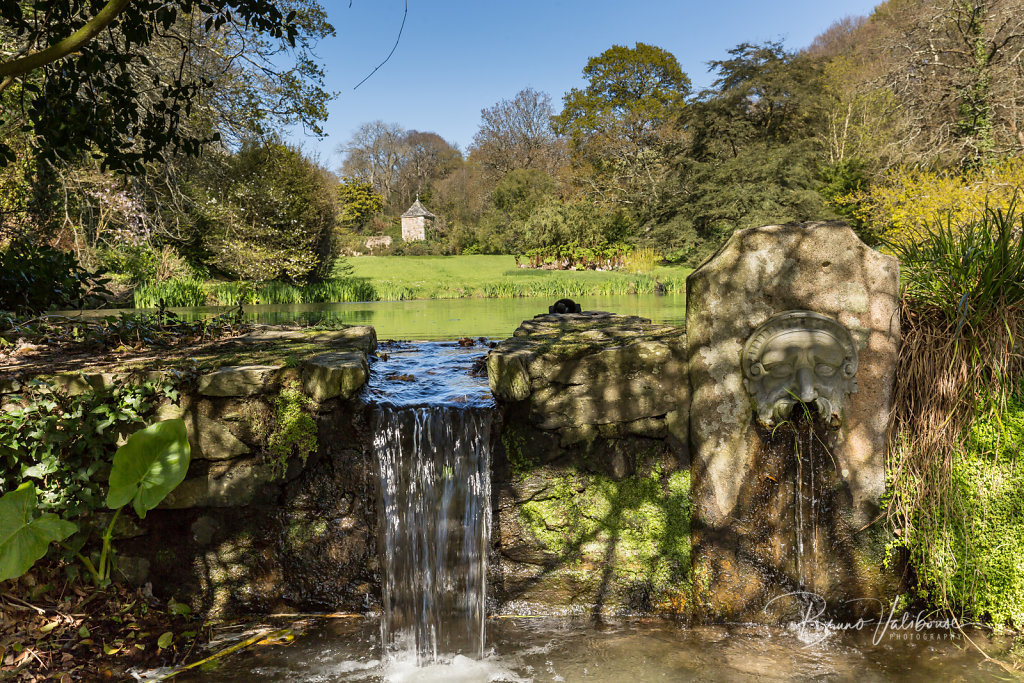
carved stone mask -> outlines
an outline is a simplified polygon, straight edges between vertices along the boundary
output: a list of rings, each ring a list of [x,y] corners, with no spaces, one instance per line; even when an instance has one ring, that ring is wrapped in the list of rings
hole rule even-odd
[[[795,310],[774,315],[758,327],[747,341],[743,349],[742,364],[745,385],[753,400],[758,422],[770,429],[780,422],[788,420],[797,404],[816,409],[827,425],[836,430],[842,424],[844,404],[848,395],[857,391],[855,375],[859,363],[856,346],[847,328],[831,318],[811,311]]]

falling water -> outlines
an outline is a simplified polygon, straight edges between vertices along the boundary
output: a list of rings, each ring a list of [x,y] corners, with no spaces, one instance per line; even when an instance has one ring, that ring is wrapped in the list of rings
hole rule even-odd
[[[478,657],[483,655],[486,599],[486,551],[490,528],[489,434],[491,417],[489,411],[436,406],[407,408],[382,407],[377,414],[375,442],[380,486],[384,617],[382,621],[382,641],[387,649],[414,650],[420,663],[437,660],[440,655],[459,653]]]
[[[829,473],[835,470],[829,442],[831,436],[814,418],[807,420],[798,420],[792,428],[792,459],[793,463],[792,482],[793,550],[792,565],[795,571],[794,580],[800,590],[815,591],[824,589],[828,579],[822,572],[826,570],[828,565],[821,556],[820,538],[826,531],[821,527],[828,522],[831,511],[831,483]]]
[[[385,380],[371,385],[371,395],[377,395],[373,437],[379,484],[379,553],[381,561],[383,616],[381,622],[382,643],[387,654],[400,659],[414,658],[421,666],[456,656],[483,657],[485,640],[487,550],[491,523],[490,492],[490,441],[492,406],[486,383],[468,379],[473,357],[465,351],[438,344],[425,344],[393,351],[384,367],[376,368]],[[400,379],[387,384],[387,370]]]

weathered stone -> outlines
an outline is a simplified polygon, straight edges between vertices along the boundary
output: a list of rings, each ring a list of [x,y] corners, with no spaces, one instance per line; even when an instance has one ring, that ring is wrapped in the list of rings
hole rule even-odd
[[[251,449],[236,437],[227,426],[222,423],[191,410],[186,411],[174,404],[164,404],[157,410],[155,417],[159,420],[182,418],[185,423],[191,450],[191,460],[229,460],[250,453]]]
[[[70,396],[80,395],[92,390],[92,387],[82,372],[53,376],[50,381],[52,385]]]
[[[160,507],[165,508],[178,509],[200,507],[238,507],[252,503],[260,489],[271,483],[273,479],[273,469],[250,459],[212,463],[206,475],[186,479],[168,495]]]
[[[504,399],[514,401],[522,401],[529,397],[531,390],[530,376],[528,367],[534,356],[530,349],[523,348],[513,348],[505,352],[498,352],[487,354],[487,369],[489,384],[493,393]]]
[[[640,421],[664,416],[670,412],[686,414],[688,402],[688,380],[686,370],[686,338],[681,328],[652,324],[648,319],[602,313],[543,315],[524,322],[515,332],[512,339],[501,342],[487,357],[489,383],[494,393],[507,401],[527,401],[535,423],[542,429],[561,430],[564,445],[592,436],[583,426],[635,423],[633,428],[624,428],[624,433],[665,435],[665,426]]]
[[[364,386],[369,376],[369,369],[365,355],[361,352],[334,352],[317,355],[305,361],[301,375],[304,392],[318,402],[333,398],[349,399]]]
[[[98,391],[111,387],[118,380],[118,375],[110,372],[100,372],[98,373],[85,373],[84,378],[93,390]]]
[[[204,547],[210,544],[215,534],[220,526],[218,522],[214,517],[207,515],[203,515],[197,519],[192,525],[190,529],[192,536],[192,540],[200,547]]]
[[[366,354],[371,354],[375,352],[377,347],[377,339],[375,329],[371,326],[355,326],[339,330],[296,330],[262,329],[238,338],[239,342],[260,342],[290,340],[326,347],[341,349],[352,349],[361,351]]]
[[[114,561],[116,564],[116,572],[128,583],[135,586],[141,586],[145,583],[149,576],[150,570],[150,563],[148,559],[141,557],[136,557],[116,555]]]
[[[878,598],[882,579],[853,557],[872,552],[855,533],[876,518],[885,483],[883,466],[899,337],[898,268],[895,259],[870,249],[845,225],[838,223],[803,223],[736,231],[715,256],[690,275],[687,282],[687,335],[689,346],[689,378],[693,391],[689,421],[693,463],[695,581],[697,601],[705,619],[763,619],[763,608],[772,597],[797,585],[826,592],[831,606],[848,599]],[[828,515],[828,545],[817,549],[829,558],[811,558],[803,569],[792,567],[794,538],[783,538],[779,520],[794,512],[780,502],[792,495],[793,483],[778,478],[792,476],[796,456],[781,455],[794,449],[792,436],[786,441],[757,425],[750,395],[743,379],[742,352],[753,332],[773,315],[797,310],[821,313],[849,330],[860,358],[855,378],[860,390],[847,398],[841,427],[832,434],[834,463],[824,458],[817,473],[817,491],[836,505]],[[830,575],[797,577],[794,572],[808,573],[811,562],[830,567]],[[846,609],[870,608],[870,601],[847,605]]]
[[[11,377],[2,377],[0,380],[0,394],[16,393],[21,390],[22,386],[21,382]]]
[[[249,396],[268,392],[276,388],[280,366],[256,365],[248,366],[224,366],[199,378],[198,393],[207,396]]]

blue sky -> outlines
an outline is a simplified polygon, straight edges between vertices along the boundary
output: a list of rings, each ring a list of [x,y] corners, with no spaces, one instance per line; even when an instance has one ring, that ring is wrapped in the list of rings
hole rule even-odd
[[[294,139],[332,169],[342,161],[337,151],[360,123],[379,119],[411,129],[436,132],[465,151],[479,125],[480,111],[528,86],[550,93],[557,112],[565,91],[582,85],[582,69],[586,61],[614,44],[629,45],[644,41],[674,53],[697,89],[711,84],[706,62],[726,56],[727,50],[739,43],[781,39],[791,48],[802,48],[834,21],[847,15],[868,15],[878,0],[715,0],[699,2],[688,0],[450,0],[410,0],[403,36],[391,60],[357,89],[352,90],[391,50],[403,18],[404,0],[351,0],[323,0],[338,37],[321,43],[317,52],[326,65],[328,89],[341,93],[331,104],[324,140],[298,137]]]

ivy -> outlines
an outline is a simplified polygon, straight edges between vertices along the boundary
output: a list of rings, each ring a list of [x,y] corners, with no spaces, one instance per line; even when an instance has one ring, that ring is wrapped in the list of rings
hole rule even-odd
[[[148,381],[142,384],[115,384],[111,387],[72,396],[53,384],[37,380],[31,383],[21,397],[25,402],[22,407],[0,414],[0,490],[12,491],[25,481],[33,482],[39,493],[39,507],[44,512],[57,512],[68,519],[105,507],[106,481],[119,440],[146,424],[161,402],[177,400],[179,393],[173,382]]]

